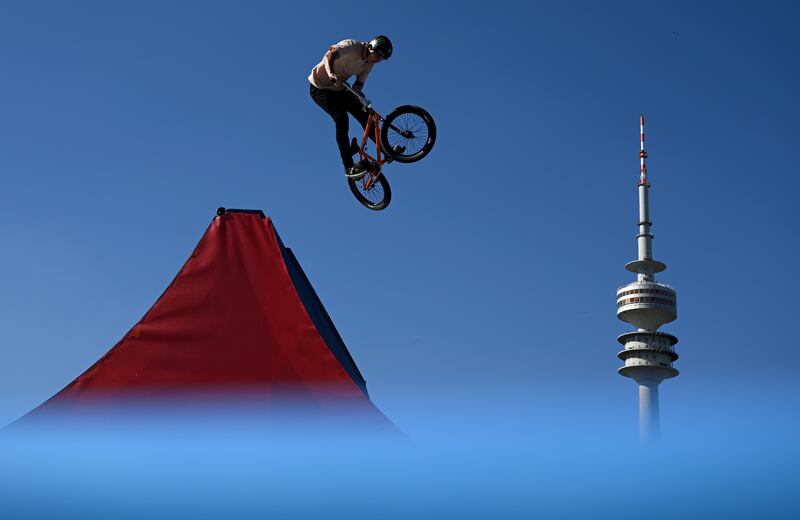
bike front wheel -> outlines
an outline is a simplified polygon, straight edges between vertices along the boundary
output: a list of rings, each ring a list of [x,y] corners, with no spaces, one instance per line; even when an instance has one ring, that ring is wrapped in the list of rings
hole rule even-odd
[[[386,117],[381,128],[381,141],[385,152],[398,162],[407,163],[418,161],[427,155],[433,147],[436,139],[436,128],[432,116],[425,110],[420,107],[411,105],[405,105],[397,108]]]
[[[383,174],[379,174],[377,178],[369,174],[360,180],[348,179],[348,183],[352,192],[358,201],[367,208],[373,210],[377,211],[385,209],[388,205],[391,199],[391,190],[388,182]]]

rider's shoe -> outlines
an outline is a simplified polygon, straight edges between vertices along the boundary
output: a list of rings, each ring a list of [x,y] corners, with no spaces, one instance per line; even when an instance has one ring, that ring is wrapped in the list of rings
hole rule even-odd
[[[390,163],[394,161],[394,158],[392,154],[401,154],[406,150],[406,146],[395,145],[392,149],[392,153],[388,154],[387,155],[386,159],[386,163]]]
[[[367,172],[367,168],[361,163],[358,163],[353,166],[345,169],[345,174],[347,178],[355,180],[359,180],[365,176]]]

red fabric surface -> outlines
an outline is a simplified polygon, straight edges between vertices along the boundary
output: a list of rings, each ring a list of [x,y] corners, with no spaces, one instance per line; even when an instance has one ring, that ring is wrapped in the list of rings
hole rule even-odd
[[[305,394],[313,399],[332,396],[371,403],[340,365],[314,326],[295,290],[284,262],[271,221],[256,213],[229,212],[213,220],[192,255],[159,300],[119,343],[84,373],[46,403],[79,401],[87,397],[109,398],[143,394],[196,391],[198,395],[242,389],[250,394],[265,394],[290,391],[295,394]]]

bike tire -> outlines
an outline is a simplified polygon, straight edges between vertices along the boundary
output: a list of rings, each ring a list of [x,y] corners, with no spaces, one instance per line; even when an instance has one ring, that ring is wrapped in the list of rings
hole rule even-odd
[[[348,179],[348,184],[352,192],[358,201],[364,206],[369,209],[377,211],[385,209],[389,204],[391,200],[391,190],[388,181],[384,175],[380,174],[376,181],[367,190],[365,187],[368,181],[369,175],[359,180]]]
[[[409,163],[417,161],[425,157],[434,146],[436,138],[436,128],[435,123],[431,115],[421,107],[410,105],[403,105],[395,109],[385,118],[381,128],[381,142],[385,153],[398,162]],[[399,153],[394,151],[394,146],[406,146],[405,152]]]

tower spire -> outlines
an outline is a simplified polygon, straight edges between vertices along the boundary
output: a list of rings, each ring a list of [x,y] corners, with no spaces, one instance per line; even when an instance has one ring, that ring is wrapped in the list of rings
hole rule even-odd
[[[646,162],[647,155],[644,144],[645,143],[644,124],[644,116],[640,114],[640,163],[641,161],[640,170],[640,184],[647,184]]]
[[[676,290],[667,284],[655,282],[655,273],[666,270],[666,265],[653,259],[652,252],[653,235],[650,230],[652,223],[649,218],[649,184],[645,162],[647,155],[644,145],[644,116],[640,116],[640,178],[638,186],[639,202],[639,232],[637,236],[638,259],[626,264],[626,269],[637,274],[637,281],[617,289],[617,318],[635,326],[638,330],[620,335],[617,339],[625,347],[617,356],[626,363],[618,371],[621,375],[632,378],[639,384],[640,414],[640,435],[643,441],[655,440],[660,432],[659,418],[658,385],[665,379],[677,376],[678,372],[671,364],[679,358],[673,347],[678,341],[674,335],[656,331],[659,327],[677,319]]]
[[[639,232],[637,236],[638,254],[637,260],[628,263],[625,268],[637,274],[639,282],[648,281],[655,281],[655,274],[666,269],[666,265],[661,262],[653,260],[652,253],[652,244],[653,236],[650,230],[652,223],[649,217],[649,183],[647,179],[646,163],[647,153],[644,147],[644,116],[640,116],[640,180],[638,185],[639,199]]]

